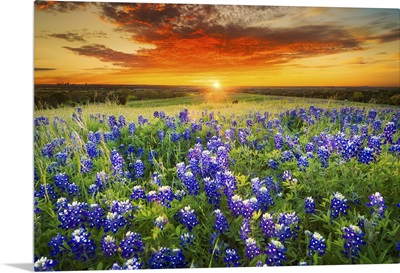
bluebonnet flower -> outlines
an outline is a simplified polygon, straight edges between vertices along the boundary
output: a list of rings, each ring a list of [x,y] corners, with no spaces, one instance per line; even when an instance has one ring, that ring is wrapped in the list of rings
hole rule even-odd
[[[131,122],[131,124],[130,122],[128,127],[129,131],[129,134],[132,135],[136,132],[136,126],[135,122]]]
[[[63,244],[67,242],[67,238],[59,233],[54,237],[53,237],[49,243],[47,245],[52,247],[52,250],[50,251],[50,255],[53,256],[53,257],[59,255],[57,254],[61,254],[66,251],[65,245]]]
[[[205,193],[208,198],[208,202],[209,204],[213,204],[215,208],[219,208],[220,204],[220,200],[221,194],[218,190],[218,186],[216,181],[215,180],[208,177],[204,178],[204,183]]]
[[[328,160],[330,156],[328,149],[324,146],[320,146],[322,147],[318,147],[317,154],[319,159],[322,166],[322,167],[327,168],[329,165]]]
[[[275,147],[278,151],[279,150],[282,148],[283,144],[283,139],[281,134],[279,133],[277,133],[274,138],[275,143]]]
[[[70,247],[72,252],[74,255],[75,260],[79,260],[86,261],[95,257],[96,255],[96,245],[94,242],[94,240],[90,239],[90,233],[87,233],[85,229],[84,228],[80,228],[75,230],[72,232],[71,238],[68,242],[69,247]]]
[[[154,226],[158,227],[159,228],[161,229],[159,230],[163,230],[165,225],[168,223],[168,218],[167,220],[164,216],[161,216],[157,217],[154,223]]]
[[[341,193],[337,192],[334,195],[333,199],[331,200],[331,204],[330,208],[331,210],[331,214],[330,214],[332,218],[337,218],[339,215],[339,213],[346,215],[347,215],[347,209],[349,208],[347,205],[347,200]]]
[[[251,199],[247,199],[243,200],[243,205],[241,215],[243,215],[244,218],[251,218],[253,214],[254,211],[253,204],[250,200]]]
[[[103,253],[104,256],[106,257],[110,257],[116,254],[117,252],[117,248],[115,239],[112,236],[108,235],[104,235],[101,240],[100,243],[100,248]]]
[[[58,264],[58,262],[56,261],[51,260],[53,259],[49,259],[46,257],[41,257],[41,258],[36,260],[34,264],[34,271],[39,272],[55,271],[52,268]]]
[[[35,126],[42,126],[47,125],[49,124],[49,120],[48,118],[43,116],[40,116],[36,118],[35,117],[34,122]]]
[[[364,147],[360,152],[358,155],[358,161],[361,163],[368,164],[372,162],[375,158],[373,153],[374,151],[373,149],[368,147]]]
[[[101,153],[101,152],[97,147],[96,143],[92,142],[93,141],[88,141],[86,144],[86,149],[87,153],[90,158],[95,158],[102,154]]]
[[[226,170],[229,168],[229,162],[228,149],[224,146],[219,146],[217,150],[217,161],[220,168]]]
[[[126,234],[125,238],[123,239],[122,240],[119,246],[121,249],[121,256],[124,258],[132,258],[135,254],[135,256],[144,251],[145,247],[142,241],[141,235],[137,233],[129,231]]]
[[[63,166],[67,165],[66,164],[66,161],[68,157],[68,153],[66,152],[58,152],[56,155],[57,162]]]
[[[158,202],[158,195],[156,191],[149,191],[147,194],[147,201],[150,202]]]
[[[123,214],[128,212],[132,212],[134,208],[130,201],[128,199],[124,201],[114,200],[112,201],[109,207],[110,212],[115,212],[122,215]]]
[[[81,163],[80,170],[81,168],[81,173],[87,173],[91,171],[93,167],[93,161],[88,158],[82,157],[80,160],[80,165]]]
[[[385,138],[385,143],[389,143],[392,144],[393,142],[392,138],[396,131],[396,127],[394,123],[395,122],[387,122],[384,129],[383,134],[383,135]]]
[[[170,134],[170,138],[171,142],[179,142],[180,140],[180,135],[178,133],[174,132]]]
[[[114,126],[113,128],[112,126],[112,132],[113,140],[117,140],[121,138],[121,132],[119,127],[118,126]]]
[[[232,215],[236,217],[237,217],[240,215],[243,208],[243,203],[242,198],[238,195],[233,195],[228,202],[228,206],[230,210]]]
[[[362,238],[363,238],[364,234],[358,226],[351,225],[348,227],[341,228],[344,233],[342,236],[345,240],[343,253],[345,257],[353,259],[357,257],[360,250],[360,246],[365,244],[365,243]]]
[[[237,190],[236,177],[231,173],[232,172],[227,170],[227,171],[222,172],[220,177],[222,185],[224,186],[224,192],[227,197],[231,197],[234,195],[234,191]]]
[[[87,215],[87,222],[89,223],[89,227],[91,228],[95,227],[99,229],[103,226],[104,222],[105,211],[97,204],[91,204]]]
[[[253,238],[249,238],[245,240],[246,249],[245,254],[246,252],[246,257],[250,259],[251,260],[256,256],[260,255],[261,253],[261,251],[259,247],[257,247],[256,242]]]
[[[298,232],[300,228],[299,223],[300,225],[300,219],[296,213],[296,212],[289,213],[283,212],[278,215],[278,220],[277,218],[278,225],[275,226],[277,237],[280,237],[280,240],[283,242],[287,239],[298,236],[297,235],[297,231]]]
[[[119,266],[119,264],[118,263],[114,263],[111,269],[112,270],[135,270],[142,269],[143,264],[144,263],[140,262],[139,258],[135,257],[131,258],[133,259],[129,259],[125,262],[124,266]]]
[[[275,161],[274,159],[270,159],[268,162],[268,166],[273,169],[275,170],[278,169],[279,165],[279,162]]]
[[[283,163],[287,161],[291,161],[293,159],[293,155],[291,151],[287,150],[285,151],[283,151],[281,161]]]
[[[298,162],[297,165],[300,171],[305,171],[308,166],[309,166],[309,163],[306,156],[301,156],[298,158]]]
[[[146,199],[146,195],[141,185],[137,185],[133,187],[133,192],[130,197],[135,200],[142,199]]]
[[[111,159],[112,169],[114,173],[116,173],[121,174],[123,171],[124,163],[124,159],[120,153],[116,150],[112,150],[111,152],[111,156],[110,161]]]
[[[34,196],[38,198],[43,198],[47,195],[49,198],[53,200],[58,198],[58,194],[56,193],[52,184],[45,184],[47,185],[41,184],[38,191],[36,189],[34,192]]]
[[[121,114],[120,114],[118,119],[119,123],[119,125],[117,125],[121,128],[126,126],[126,121],[125,117]]]
[[[183,182],[186,187],[188,191],[189,195],[198,195],[200,188],[199,184],[198,183],[192,173],[192,172],[189,171],[185,173],[184,177]]]
[[[286,249],[283,244],[279,241],[275,240],[271,240],[267,245],[267,250],[265,250],[265,254],[267,255],[266,262],[267,266],[281,266],[283,265],[283,261],[287,259],[285,255]]]
[[[115,139],[115,138],[112,132],[104,132],[103,137],[104,137],[104,141],[107,142],[114,141]]]
[[[393,144],[388,150],[388,151],[396,154],[400,156],[400,144]]]
[[[380,120],[376,120],[372,123],[373,133],[373,134],[377,134],[379,130],[380,131],[382,127],[382,124]]]
[[[374,217],[379,218],[377,217],[385,218],[385,214],[384,216],[385,211],[384,210],[386,207],[384,199],[379,192],[377,192],[367,197],[370,199],[370,202],[366,204],[367,207],[371,207],[372,208],[371,213]]]
[[[316,206],[313,198],[311,197],[307,197],[305,201],[304,208],[306,213],[309,214],[314,214],[315,212],[315,210]]]
[[[185,258],[181,249],[172,249],[164,247],[160,247],[159,251],[155,251],[152,255],[150,259],[147,263],[148,268],[152,269],[171,268],[182,268],[186,265],[185,260]]]
[[[306,152],[314,152],[315,150],[315,145],[312,143],[310,142],[306,144]]]
[[[248,239],[251,232],[251,230],[250,219],[244,218],[242,222],[242,224],[240,228],[240,238],[244,241]]]
[[[228,223],[227,219],[222,212],[218,209],[217,208],[214,212],[216,216],[214,227],[214,229],[222,233],[226,232],[228,229]]]
[[[89,132],[88,135],[88,142],[94,142],[92,143],[96,144],[100,143],[101,139],[101,132],[99,131],[95,132],[97,133]]]
[[[179,190],[176,190],[174,194],[174,198],[179,201],[181,201],[184,196],[186,196],[186,195],[185,191],[181,190],[177,189]]]
[[[184,180],[185,175],[186,171],[186,167],[184,162],[179,162],[181,163],[177,163],[176,166],[178,178],[182,181]]]
[[[164,140],[165,136],[165,134],[163,130],[161,128],[159,131],[158,129],[157,135],[158,133],[159,140],[162,142]]]
[[[62,197],[58,199],[55,205],[55,209],[53,209],[57,212],[61,210],[67,209],[68,207],[68,202],[69,202],[67,198],[63,197]]]
[[[193,209],[192,210],[190,206],[187,206],[180,210],[180,220],[182,224],[183,224],[191,231],[193,227],[197,226],[199,223]]]
[[[275,224],[272,217],[269,213],[264,213],[262,216],[260,223],[260,227],[263,233],[266,238],[270,238],[274,237],[275,233]]]
[[[101,172],[96,173],[96,177],[95,184],[97,187],[99,191],[102,191],[106,189],[109,185],[109,180],[108,175],[103,171],[99,171]]]
[[[182,134],[183,139],[186,140],[190,140],[191,136],[191,132],[189,128],[186,128],[184,132]]]
[[[237,250],[231,248],[227,248],[225,251],[225,254],[224,261],[227,265],[227,267],[240,267],[241,265],[240,261],[239,263],[240,258],[237,252]]]
[[[53,143],[47,143],[43,148],[41,152],[42,152],[42,156],[45,157],[51,158],[53,157],[54,147],[52,144]]]
[[[285,170],[282,175],[282,181],[292,181],[293,177],[293,175],[289,170]]]
[[[269,207],[269,206],[274,204],[274,202],[271,196],[270,195],[269,190],[264,186],[262,186],[256,195],[260,209],[263,211],[267,211]]]
[[[162,175],[157,172],[154,172],[151,177],[151,183],[159,186],[162,186],[162,181],[161,183]]]
[[[58,211],[58,218],[61,224],[60,223],[59,227],[65,229],[76,228],[86,221],[88,213],[88,207],[87,203],[83,203],[75,201],[71,204],[68,204],[66,209]]]
[[[127,222],[124,217],[123,215],[119,214],[116,212],[108,212],[103,224],[105,232],[112,231],[115,235],[119,229],[127,224]]]
[[[135,178],[139,179],[137,178],[142,178],[144,174],[145,167],[143,162],[139,159],[135,162],[134,168],[135,176]]]
[[[312,236],[311,237],[309,243],[309,256],[311,256],[315,253],[317,253],[321,256],[323,256],[325,253],[326,246],[325,241],[325,239],[317,232],[312,233],[308,231],[305,232]]]
[[[194,240],[194,235],[188,232],[186,232],[181,235],[180,236],[180,240],[179,244],[183,247],[184,247],[184,248],[189,246],[193,244]]]

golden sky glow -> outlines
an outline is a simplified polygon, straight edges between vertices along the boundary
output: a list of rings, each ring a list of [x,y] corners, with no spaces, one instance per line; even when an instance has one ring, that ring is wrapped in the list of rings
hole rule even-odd
[[[113,3],[37,1],[35,5],[34,22],[34,47],[35,83],[54,83],[65,82],[76,83],[189,85],[216,86],[263,86],[399,86],[400,57],[399,48],[400,24],[399,9],[331,8],[212,5],[194,5]]]

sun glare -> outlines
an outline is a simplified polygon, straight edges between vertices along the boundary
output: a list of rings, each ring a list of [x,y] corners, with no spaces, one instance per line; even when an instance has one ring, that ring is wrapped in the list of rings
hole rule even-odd
[[[218,89],[219,87],[220,89],[220,83],[218,82],[214,82],[213,84],[214,88]]]

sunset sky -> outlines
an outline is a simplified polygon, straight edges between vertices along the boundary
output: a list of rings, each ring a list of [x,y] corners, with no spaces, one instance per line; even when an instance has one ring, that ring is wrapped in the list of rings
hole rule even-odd
[[[70,2],[36,1],[34,9],[34,83],[52,83],[67,82],[71,83],[191,85],[210,86],[217,82],[222,86],[400,86],[400,54],[399,50],[400,26],[399,9],[335,8],[216,5],[146,4],[94,2]]]

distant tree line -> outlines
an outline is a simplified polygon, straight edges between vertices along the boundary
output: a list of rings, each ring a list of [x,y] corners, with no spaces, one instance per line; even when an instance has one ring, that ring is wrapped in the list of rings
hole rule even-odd
[[[56,108],[62,106],[74,106],[91,103],[105,103],[109,102],[118,104],[119,105],[124,105],[129,101],[137,100],[158,99],[173,98],[185,96],[188,94],[180,90],[179,91],[175,91],[167,89],[148,89],[144,88],[140,89],[121,89],[110,87],[104,87],[96,89],[74,88],[70,86],[56,86],[54,87],[36,87],[34,95],[34,104],[36,109]]]
[[[255,94],[281,96],[315,98],[351,101],[356,102],[372,103],[377,104],[400,105],[400,87],[331,87],[333,88],[325,87],[296,87],[290,88],[286,87],[282,88],[271,88],[242,88],[236,91],[239,92]]]

